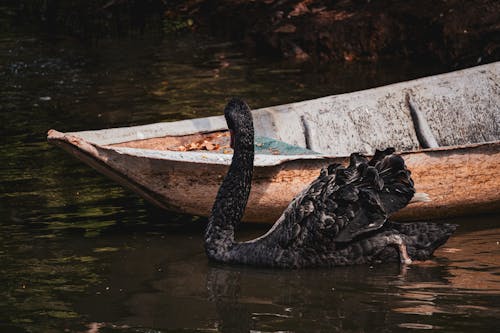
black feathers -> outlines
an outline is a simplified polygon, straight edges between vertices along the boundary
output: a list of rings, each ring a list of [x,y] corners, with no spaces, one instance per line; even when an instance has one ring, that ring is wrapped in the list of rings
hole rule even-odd
[[[321,239],[315,239],[314,242],[348,242],[365,233],[381,228],[391,213],[405,206],[411,199],[414,193],[413,182],[402,158],[392,154],[394,150],[390,148],[383,151],[377,150],[373,158],[369,160],[360,154],[351,154],[350,163],[346,168],[337,164],[327,167],[328,173],[324,172],[314,181],[306,192],[302,194],[302,204],[298,204],[297,210],[303,210],[306,203],[314,202],[322,216],[311,221],[301,221],[296,223],[317,223],[325,230],[324,224],[336,224],[336,228],[330,227],[325,228],[339,231],[335,235],[331,234],[327,237],[321,234]],[[299,214],[298,219],[308,217],[303,214]],[[321,187],[321,191],[316,190]]]
[[[383,151],[377,151],[374,157],[370,160],[360,154],[355,153],[350,156],[350,164],[346,167],[339,164],[333,164],[322,170],[318,178],[310,184],[308,188],[298,195],[284,212],[283,219],[274,229],[274,233],[280,233],[279,243],[287,251],[304,251],[306,247],[308,252],[323,253],[334,252],[337,247],[341,247],[383,227],[390,213],[395,210],[395,206],[405,206],[414,194],[413,183],[402,159],[398,156],[392,155],[393,149],[387,149]]]

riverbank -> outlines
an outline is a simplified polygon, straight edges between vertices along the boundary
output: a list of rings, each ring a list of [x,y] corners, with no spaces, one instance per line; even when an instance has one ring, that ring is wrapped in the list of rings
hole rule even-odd
[[[240,43],[247,54],[251,55],[290,59],[294,61],[316,63],[369,61],[373,62],[381,59],[408,60],[415,62],[439,62],[452,68],[465,67],[500,60],[500,2],[489,0],[464,1],[460,0],[399,0],[387,1],[353,0],[332,1],[320,0],[270,0],[254,1],[232,0],[191,0],[185,1],[141,0],[98,0],[94,1],[74,0],[69,1],[49,0],[8,0],[0,9],[0,17],[10,17],[14,25],[35,26],[50,34],[70,36],[78,39],[94,41],[106,37],[136,36],[152,32],[168,35],[198,31],[218,38]]]
[[[299,61],[321,62],[338,61],[351,62],[361,60],[375,61],[381,58],[413,58],[421,60],[438,60],[454,67],[468,66],[500,59],[500,2],[484,0],[465,1],[455,0],[442,1],[420,0],[398,1],[365,1],[347,0],[341,1],[283,0],[249,1],[231,0],[196,0],[180,3],[172,9],[175,14],[193,19],[197,26],[219,36],[233,40],[243,40],[248,50],[256,54],[271,54]]]

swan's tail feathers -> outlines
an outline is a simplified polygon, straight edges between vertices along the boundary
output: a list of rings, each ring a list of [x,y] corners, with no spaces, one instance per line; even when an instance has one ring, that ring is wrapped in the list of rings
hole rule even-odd
[[[387,213],[389,214],[397,211],[407,205],[415,194],[414,184],[411,178],[411,173],[406,166],[404,160],[401,156],[393,154],[394,150],[393,148],[389,148],[383,151],[377,150],[374,156],[368,163],[376,169],[381,180],[382,186],[380,190],[380,198]]]
[[[413,260],[425,260],[429,259],[437,248],[444,244],[455,231],[457,227],[457,224],[437,223],[414,222],[412,223],[392,223],[391,227],[399,231],[399,232],[407,237],[407,249],[410,256]]]
[[[428,193],[423,192],[417,192],[410,201],[410,203],[425,202],[431,202],[432,200]]]

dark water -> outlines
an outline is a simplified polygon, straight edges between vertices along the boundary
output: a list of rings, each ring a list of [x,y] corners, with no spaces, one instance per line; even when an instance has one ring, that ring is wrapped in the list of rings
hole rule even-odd
[[[190,35],[161,40],[153,38],[102,41],[95,46],[85,46],[69,40],[49,38],[36,33],[4,33],[0,34],[0,152],[0,332],[372,332],[415,331],[427,329],[446,332],[495,332],[500,316],[500,232],[498,215],[454,220],[462,226],[447,245],[436,254],[435,260],[403,269],[396,265],[299,271],[262,270],[209,264],[204,256],[201,237],[205,220],[161,212],[44,141],[48,128],[66,131],[133,125],[219,114],[228,96],[237,95],[245,97],[253,107],[262,107],[385,84],[446,70],[429,64],[418,66],[406,63],[335,65],[316,68],[248,57],[235,45]],[[243,238],[265,232],[262,227],[253,226],[243,229]]]

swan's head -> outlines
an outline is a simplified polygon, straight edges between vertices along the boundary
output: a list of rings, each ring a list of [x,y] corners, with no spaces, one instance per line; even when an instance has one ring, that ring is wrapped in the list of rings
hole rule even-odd
[[[249,106],[242,100],[238,98],[232,98],[225,107],[224,112],[225,117],[231,136],[231,147],[234,148],[235,135],[244,134],[253,134],[253,122],[251,112]]]

